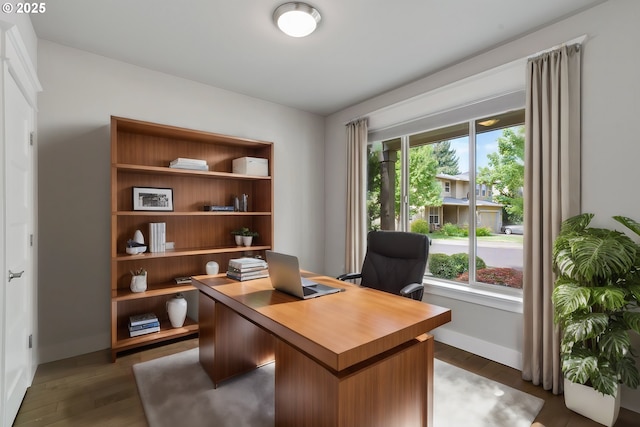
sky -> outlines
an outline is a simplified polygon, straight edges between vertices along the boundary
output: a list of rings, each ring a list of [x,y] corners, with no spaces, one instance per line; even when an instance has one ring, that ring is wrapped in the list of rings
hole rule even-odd
[[[488,166],[487,154],[492,153],[497,151],[498,147],[497,139],[502,135],[502,129],[478,134],[476,137],[477,144],[476,153],[477,168]],[[460,173],[469,172],[469,154],[468,137],[463,137],[451,140],[451,148],[455,150],[459,158],[459,162],[458,162]]]

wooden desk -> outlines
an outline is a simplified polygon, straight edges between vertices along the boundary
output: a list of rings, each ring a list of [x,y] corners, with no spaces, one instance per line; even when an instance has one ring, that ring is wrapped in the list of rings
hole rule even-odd
[[[327,277],[304,273],[315,281],[346,289],[346,291],[309,300],[301,300],[272,289],[269,279],[240,282],[229,280],[222,275],[193,277],[192,284],[199,289],[200,362],[217,386],[224,380],[275,360],[275,426],[377,427],[408,426],[432,426],[433,338],[428,332],[451,320],[451,310],[382,292],[356,286]]]

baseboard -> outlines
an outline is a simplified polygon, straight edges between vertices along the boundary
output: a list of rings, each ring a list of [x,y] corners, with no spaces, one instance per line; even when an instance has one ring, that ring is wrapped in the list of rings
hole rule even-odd
[[[435,340],[472,353],[513,368],[518,370],[522,370],[522,354],[518,351],[453,331],[447,329],[443,326],[432,332],[434,336]]]

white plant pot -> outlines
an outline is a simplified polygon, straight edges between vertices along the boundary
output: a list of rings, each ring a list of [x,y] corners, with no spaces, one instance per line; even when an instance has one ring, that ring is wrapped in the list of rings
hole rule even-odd
[[[131,279],[131,281],[130,288],[132,292],[137,293],[143,292],[146,291],[147,287],[147,275],[146,273],[143,275],[133,275]]]
[[[173,328],[178,328],[183,326],[186,318],[187,308],[187,302],[184,298],[182,294],[178,294],[175,296],[166,303],[166,308],[169,318],[171,324]]]
[[[253,236],[242,236],[242,242],[245,247],[251,246],[252,242]]]
[[[613,426],[618,418],[621,401],[621,395],[619,386],[615,396],[604,395],[589,386],[574,383],[564,378],[564,394],[565,404],[567,408],[577,413],[609,427]]]
[[[239,235],[235,235],[235,242],[237,246],[242,246],[243,244],[243,236]]]

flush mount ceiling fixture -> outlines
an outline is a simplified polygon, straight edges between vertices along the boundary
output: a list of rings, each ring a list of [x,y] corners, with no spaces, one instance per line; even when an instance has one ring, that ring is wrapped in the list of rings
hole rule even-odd
[[[305,3],[297,2],[291,2],[280,5],[274,12],[273,19],[278,28],[286,34],[292,37],[304,37],[312,33],[316,28],[321,19],[321,16],[317,9]]]
[[[490,119],[480,122],[478,122],[479,125],[484,126],[486,127],[491,126],[499,122],[501,120],[497,119]]]

